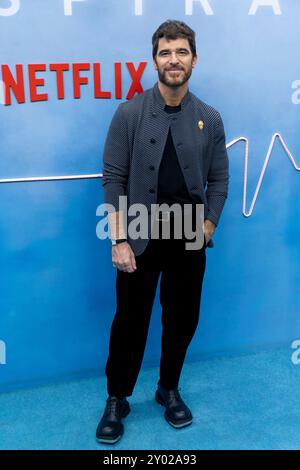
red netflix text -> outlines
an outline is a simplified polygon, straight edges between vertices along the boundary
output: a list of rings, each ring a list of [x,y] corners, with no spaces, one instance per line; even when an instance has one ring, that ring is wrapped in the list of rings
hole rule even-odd
[[[26,72],[28,79],[28,88],[27,101],[35,102],[48,100],[48,94],[46,88],[45,78],[42,74],[48,71],[54,74],[54,78],[56,82],[57,95],[57,99],[61,100],[65,99],[65,86],[64,79],[67,74],[71,74],[73,89],[73,99],[81,99],[81,87],[89,85],[88,71],[92,71],[93,89],[93,97],[97,99],[109,99],[114,98],[119,99],[123,99],[122,74],[122,63],[117,61],[114,65],[114,90],[103,90],[101,84],[101,63],[53,63],[48,65],[44,64],[29,64],[25,66],[21,64],[16,64],[13,69],[4,63],[1,67],[4,96],[4,104],[8,106],[12,104],[12,94],[15,98],[16,102],[20,104],[26,102],[26,97],[25,82],[24,78]],[[148,62],[140,62],[137,67],[131,62],[125,62],[131,79],[131,84],[126,94],[126,99],[130,100],[136,93],[140,94],[144,91],[141,84],[141,78]]]

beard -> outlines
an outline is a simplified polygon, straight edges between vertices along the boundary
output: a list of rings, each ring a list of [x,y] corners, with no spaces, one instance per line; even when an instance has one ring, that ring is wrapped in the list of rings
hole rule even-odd
[[[179,73],[169,73],[169,71],[165,69],[163,69],[157,65],[158,69],[158,76],[160,81],[165,85],[172,88],[176,88],[181,86],[187,82],[191,76],[192,72],[192,66],[189,67],[187,71],[186,71],[182,68],[177,68],[175,67],[170,70],[177,70],[181,72]]]

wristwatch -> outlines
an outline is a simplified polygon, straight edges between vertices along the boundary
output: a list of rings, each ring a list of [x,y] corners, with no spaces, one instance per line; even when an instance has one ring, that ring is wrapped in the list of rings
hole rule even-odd
[[[123,242],[125,242],[128,240],[126,239],[118,239],[114,240],[116,239],[111,239],[112,244],[113,246]]]

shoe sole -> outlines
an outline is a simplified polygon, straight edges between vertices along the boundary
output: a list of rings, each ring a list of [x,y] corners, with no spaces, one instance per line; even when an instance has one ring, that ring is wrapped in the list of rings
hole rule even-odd
[[[114,439],[97,438],[96,436],[96,440],[98,443],[113,444],[114,444],[120,440],[123,435],[124,431],[123,427],[122,430],[118,437]]]
[[[193,421],[193,419],[186,421],[182,423],[178,424],[173,423],[169,418],[166,411],[165,410],[164,416],[167,422],[173,427],[177,429],[185,427],[190,425]],[[160,398],[159,394],[156,394],[155,397],[155,401],[156,399],[157,403],[164,407],[166,406],[162,399]]]
[[[121,430],[119,434],[116,438],[100,438],[96,437],[96,441],[99,443],[112,444],[114,444],[120,440],[124,433],[124,427],[122,423],[122,427]],[[131,410],[129,406],[128,409],[122,414],[122,418],[126,418],[129,414]]]

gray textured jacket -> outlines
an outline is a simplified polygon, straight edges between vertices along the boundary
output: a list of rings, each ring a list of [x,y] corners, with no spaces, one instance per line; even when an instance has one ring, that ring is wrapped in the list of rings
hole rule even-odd
[[[119,195],[128,196],[127,204],[142,203],[147,207],[149,215],[149,223],[148,238],[151,230],[151,204],[157,204],[157,195],[158,173],[168,133],[170,127],[179,162],[189,193],[195,202],[204,203],[204,216],[217,225],[228,193],[229,168],[223,123],[219,112],[188,91],[181,103],[181,111],[175,114],[169,114],[164,111],[165,102],[156,83],[153,88],[147,90],[129,101],[119,104],[111,122],[104,148],[102,184],[104,188],[105,202],[111,204],[119,211]],[[135,240],[127,238],[136,256],[141,254],[146,247],[149,240],[140,238]],[[127,216],[128,225],[132,216]],[[203,125],[198,125],[199,121],[203,121]]]

